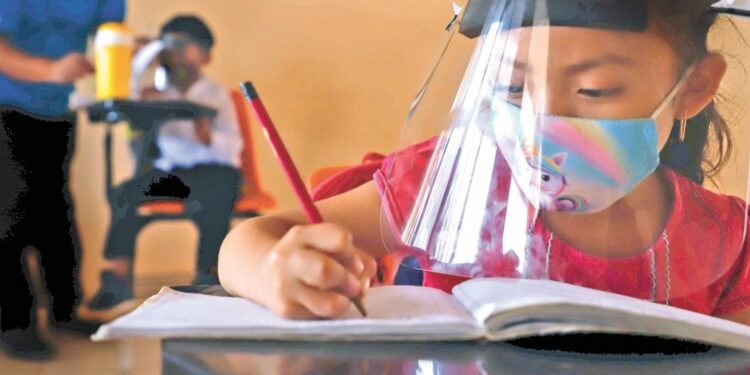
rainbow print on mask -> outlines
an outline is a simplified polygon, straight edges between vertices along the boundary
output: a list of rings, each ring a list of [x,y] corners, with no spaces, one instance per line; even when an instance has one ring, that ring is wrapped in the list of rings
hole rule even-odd
[[[635,119],[617,120],[577,118],[534,114],[497,98],[492,103],[492,130],[501,152],[510,165],[514,178],[531,203],[544,210],[589,213],[600,211],[610,206],[623,197],[658,167],[659,161],[657,145],[658,140],[655,121],[651,119]]]

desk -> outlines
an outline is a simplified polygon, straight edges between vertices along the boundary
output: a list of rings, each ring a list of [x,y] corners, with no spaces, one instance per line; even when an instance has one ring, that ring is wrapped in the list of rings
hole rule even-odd
[[[136,174],[141,173],[143,166],[157,157],[150,152],[156,144],[159,127],[167,121],[176,120],[194,119],[200,117],[215,118],[218,112],[214,109],[191,102],[179,100],[160,100],[142,101],[120,100],[105,100],[86,107],[89,120],[92,124],[100,124],[111,125],[123,121],[128,121],[132,127],[143,131],[143,144],[145,145],[136,159],[138,163]],[[107,126],[105,136],[105,185],[107,194],[111,202],[112,188],[112,143],[111,126]]]
[[[487,374],[665,374],[750,374],[750,353],[702,346],[681,341],[650,337],[600,334],[590,335],[543,337],[520,340],[512,344],[501,342],[492,343],[470,342],[384,342],[380,343],[354,342],[298,342],[226,340],[167,339],[162,341],[162,370],[164,374],[278,374],[301,375],[324,374],[405,374],[464,375]],[[183,292],[216,295],[227,295],[220,285],[176,286],[172,288]],[[575,351],[583,349],[587,352],[599,352],[599,354],[586,354]],[[629,354],[635,348],[642,354]]]
[[[164,374],[283,374],[287,375],[318,374],[441,374],[473,375],[478,374],[664,374],[750,374],[750,354],[716,348],[703,353],[670,355],[658,354],[636,355],[588,354],[523,348],[505,343],[361,343],[264,342],[193,340],[165,340],[162,344],[162,370]]]

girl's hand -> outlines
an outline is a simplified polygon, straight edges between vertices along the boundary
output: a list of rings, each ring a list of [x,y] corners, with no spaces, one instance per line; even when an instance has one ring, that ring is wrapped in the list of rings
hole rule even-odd
[[[266,281],[266,285],[258,285],[258,301],[279,315],[286,318],[333,318],[345,312],[351,304],[350,298],[363,295],[369,286],[370,280],[376,271],[376,262],[372,257],[354,246],[351,232],[336,224],[324,223],[315,225],[293,226],[271,250],[260,268],[261,279]]]
[[[160,99],[164,97],[164,93],[158,90],[154,87],[147,87],[149,88],[144,88],[141,92],[141,99],[144,100],[153,100]]]

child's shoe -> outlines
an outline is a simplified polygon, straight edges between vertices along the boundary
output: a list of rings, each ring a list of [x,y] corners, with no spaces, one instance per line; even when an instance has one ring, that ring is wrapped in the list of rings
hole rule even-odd
[[[127,280],[117,277],[113,272],[107,271],[103,271],[100,277],[101,282],[99,289],[93,298],[79,307],[76,316],[84,321],[95,322],[108,322],[135,309],[139,303],[134,299],[130,284]]]
[[[42,338],[36,328],[29,328],[24,330],[18,329],[5,332],[0,332],[0,345],[6,352],[10,356],[19,359],[37,361],[45,361],[53,358],[56,354],[56,350],[54,346]]]

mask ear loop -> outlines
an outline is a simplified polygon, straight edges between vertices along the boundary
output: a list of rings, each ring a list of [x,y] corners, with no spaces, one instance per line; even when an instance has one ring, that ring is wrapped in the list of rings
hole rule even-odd
[[[655,110],[650,118],[656,120],[666,108],[670,104],[680,90],[687,82],[693,72],[696,68],[696,64],[694,63],[690,65],[681,78],[675,85],[659,106]]]

